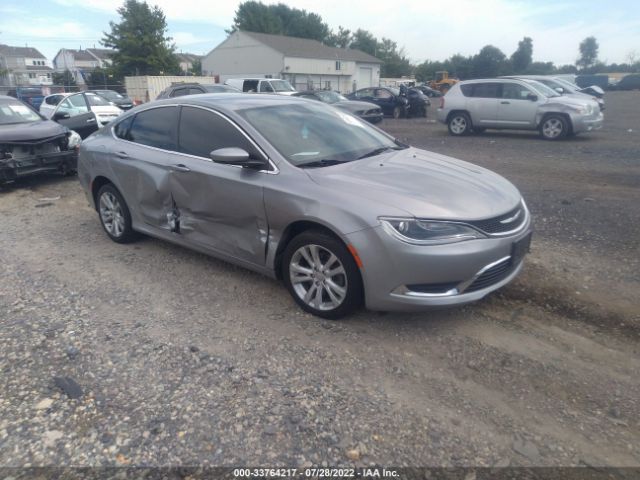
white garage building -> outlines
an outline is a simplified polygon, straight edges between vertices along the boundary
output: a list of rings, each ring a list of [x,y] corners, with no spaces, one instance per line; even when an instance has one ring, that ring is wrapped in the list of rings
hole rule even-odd
[[[359,50],[330,47],[315,40],[242,31],[236,31],[202,59],[203,75],[218,75],[221,82],[231,78],[252,77],[285,78],[298,90],[315,89],[329,89],[347,93],[357,89],[378,85],[379,81],[381,60]]]

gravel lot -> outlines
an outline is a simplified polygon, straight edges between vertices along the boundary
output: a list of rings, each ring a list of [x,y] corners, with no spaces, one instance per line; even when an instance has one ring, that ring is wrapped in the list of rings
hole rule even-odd
[[[263,465],[278,466],[393,465],[397,466],[640,465],[640,111],[640,92],[609,92],[603,130],[558,143],[541,141],[534,133],[492,133],[453,139],[434,119],[385,120],[381,127],[415,145],[474,162],[506,176],[522,190],[535,218],[536,234],[526,269],[515,283],[479,303],[463,308],[415,314],[387,314],[363,311],[343,322],[324,321],[302,313],[279,283],[220,261],[151,238],[126,246],[112,243],[102,231],[96,213],[88,207],[76,178],[36,178],[0,191],[0,322],[0,465]]]

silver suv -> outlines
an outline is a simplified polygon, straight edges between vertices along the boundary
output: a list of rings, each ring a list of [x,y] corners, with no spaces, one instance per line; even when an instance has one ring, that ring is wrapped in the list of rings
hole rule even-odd
[[[567,136],[602,128],[603,116],[596,102],[587,98],[583,99],[562,96],[537,81],[520,79],[482,79],[461,82],[453,86],[441,100],[441,105],[437,112],[437,119],[448,126],[450,134],[457,136],[466,135],[472,132],[480,133],[488,128],[500,129],[538,130],[543,138],[550,140],[556,140]]]

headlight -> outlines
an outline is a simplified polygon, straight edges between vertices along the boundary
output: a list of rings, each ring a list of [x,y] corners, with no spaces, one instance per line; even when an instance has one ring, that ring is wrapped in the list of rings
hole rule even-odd
[[[79,146],[82,140],[80,135],[76,132],[72,130],[69,132],[68,139],[68,149],[73,149]]]
[[[419,245],[434,245],[452,243],[479,238],[486,238],[486,236],[471,227],[461,224],[452,222],[423,220],[399,218],[380,218],[383,229],[392,236],[407,243]]]

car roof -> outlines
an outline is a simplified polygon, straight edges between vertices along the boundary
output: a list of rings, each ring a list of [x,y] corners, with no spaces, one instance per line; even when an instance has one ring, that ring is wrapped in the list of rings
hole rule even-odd
[[[213,108],[220,110],[231,111],[235,111],[250,108],[260,107],[272,105],[289,105],[308,101],[299,97],[280,95],[265,95],[253,94],[240,95],[230,92],[228,93],[210,93],[177,97],[153,101],[146,104],[140,109],[135,109],[138,111],[163,105],[192,105]]]
[[[500,78],[492,78],[476,79],[460,81],[456,85],[464,84],[483,83],[495,83],[518,82],[522,82],[522,80],[518,78],[508,77],[502,77]]]

